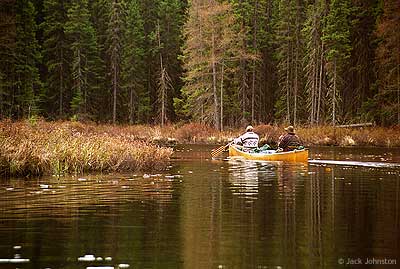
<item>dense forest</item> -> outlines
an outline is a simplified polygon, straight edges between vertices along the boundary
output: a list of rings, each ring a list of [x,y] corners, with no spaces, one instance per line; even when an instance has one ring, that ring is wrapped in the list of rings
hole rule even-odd
[[[247,124],[280,123],[319,125],[372,121],[382,125],[400,125],[400,0],[130,0],[1,0],[0,5],[0,118],[23,119],[41,117],[51,120],[77,120],[116,123],[164,124],[173,122],[192,121],[207,123],[219,129]]]

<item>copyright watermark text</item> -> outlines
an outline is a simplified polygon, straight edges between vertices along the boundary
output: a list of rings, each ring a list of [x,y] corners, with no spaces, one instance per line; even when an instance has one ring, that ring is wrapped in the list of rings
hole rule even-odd
[[[397,265],[397,259],[383,258],[377,258],[373,257],[369,258],[351,257],[342,257],[338,259],[338,264],[341,265]]]

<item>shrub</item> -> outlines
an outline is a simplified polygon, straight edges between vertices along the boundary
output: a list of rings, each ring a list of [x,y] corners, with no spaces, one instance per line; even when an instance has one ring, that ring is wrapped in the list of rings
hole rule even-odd
[[[208,138],[209,137],[213,136],[216,132],[214,129],[206,125],[198,123],[188,123],[177,129],[175,133],[175,136],[178,141],[186,142],[190,143],[191,142],[206,142]]]

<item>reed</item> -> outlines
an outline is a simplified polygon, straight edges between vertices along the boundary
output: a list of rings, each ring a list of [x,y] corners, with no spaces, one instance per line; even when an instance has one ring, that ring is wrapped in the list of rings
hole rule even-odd
[[[329,125],[324,126],[295,126],[296,132],[306,146],[366,146],[389,147],[400,147],[400,126],[390,127],[383,127],[371,126],[359,128],[335,128]],[[197,143],[220,144],[225,144],[244,133],[244,127],[241,129],[232,129],[219,132],[214,129],[202,124],[196,123],[192,123],[168,129],[168,138],[176,139],[178,143]],[[274,125],[262,124],[254,126],[254,130],[260,137],[260,144],[268,144],[274,147],[276,146],[280,136],[285,133],[283,125]],[[162,137],[167,133],[161,129],[158,136]]]
[[[217,131],[214,129],[206,125],[198,123],[188,123],[176,129],[174,136],[178,141],[188,143],[207,143],[214,137],[217,135]]]
[[[321,127],[300,127],[297,132],[302,138],[306,145],[323,146],[366,146],[389,147],[400,147],[400,126],[390,128],[380,127],[350,128],[335,128],[331,126],[323,126]]]
[[[147,170],[151,169],[158,170],[166,168],[172,152],[172,148],[164,148],[153,144],[146,139],[140,138],[144,133],[125,127],[120,127],[100,125],[69,122],[54,122],[50,123],[41,121],[33,125],[27,122],[18,122],[2,121],[0,125],[0,171],[0,175],[25,176],[51,174],[80,173],[96,171],[100,172]]]
[[[191,123],[180,125],[168,125],[164,127],[145,125],[114,125],[73,122],[48,122],[41,120],[32,122],[26,121],[13,122],[4,119],[0,124],[0,175],[24,176],[49,174],[82,173],[96,171],[101,172],[164,169],[167,165],[172,152],[171,148],[158,146],[158,144],[166,144],[170,141],[181,143],[226,144],[243,133],[244,129],[231,129],[220,132],[206,125],[198,123]],[[352,128],[334,128],[330,126],[297,126],[296,131],[306,146],[365,146],[400,147],[400,126],[390,128],[378,127]],[[275,146],[280,135],[284,133],[284,126],[272,125],[256,125],[255,130],[259,135],[262,142]]]

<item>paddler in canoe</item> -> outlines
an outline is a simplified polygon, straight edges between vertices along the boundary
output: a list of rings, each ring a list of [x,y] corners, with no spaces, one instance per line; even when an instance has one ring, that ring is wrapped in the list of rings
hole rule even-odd
[[[247,152],[255,152],[259,150],[258,146],[259,140],[259,135],[254,132],[254,127],[250,125],[246,127],[246,132],[242,135],[236,138],[232,141],[226,145],[217,148],[212,150],[211,154],[213,158],[218,156],[228,149],[228,148],[232,146],[237,147],[240,151]]]
[[[277,152],[280,152],[285,151],[283,152],[291,151],[295,149],[300,149],[304,148],[303,144],[300,138],[295,134],[294,128],[293,126],[289,126],[283,129],[286,131],[286,134],[281,135],[279,138],[278,147]]]
[[[291,151],[295,149],[301,149],[305,148],[301,145],[301,140],[294,134],[294,130],[293,125],[285,128],[287,134],[281,136],[279,142],[278,147],[282,147],[276,150],[272,150],[268,143],[258,148],[259,140],[259,135],[254,132],[254,128],[250,125],[246,127],[246,132],[242,135],[236,138],[231,142],[226,145],[213,150],[211,153],[212,157],[216,157],[222,153],[229,148],[229,155],[236,155],[243,151],[246,155],[256,153],[270,155],[275,153]],[[298,144],[298,146],[294,145]]]
[[[250,125],[246,127],[246,132],[242,135],[238,137],[233,140],[232,144],[239,145],[243,147],[242,150],[246,152],[251,152],[258,148],[259,139],[259,135],[254,132],[254,127]]]
[[[279,146],[282,147],[277,150],[271,150],[268,144],[266,144],[260,148],[258,147],[254,147],[254,142],[258,136],[251,129],[242,136],[234,140],[233,143],[228,144],[229,150],[229,156],[232,157],[238,156],[247,159],[252,160],[275,161],[286,161],[303,162],[307,162],[308,158],[308,150],[301,145],[301,141],[298,137],[294,132],[294,128],[289,126],[285,128],[286,134],[281,136],[279,142]],[[252,144],[247,144],[247,147],[245,147],[246,141],[251,139],[244,139],[247,137],[251,137],[254,139]]]

